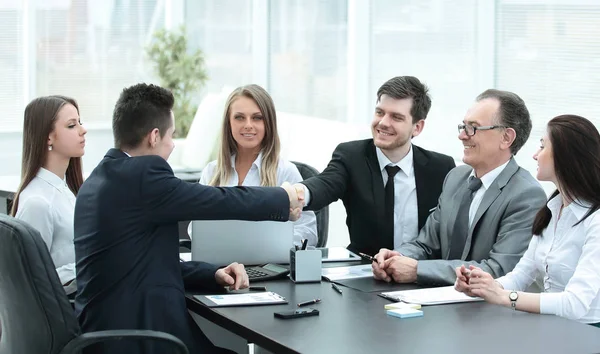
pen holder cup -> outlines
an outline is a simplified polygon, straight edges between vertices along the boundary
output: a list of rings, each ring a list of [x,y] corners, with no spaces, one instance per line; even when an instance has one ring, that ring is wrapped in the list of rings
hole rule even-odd
[[[322,252],[319,250],[297,250],[293,247],[290,251],[290,276],[292,280],[297,283],[310,282],[321,282],[321,272]]]

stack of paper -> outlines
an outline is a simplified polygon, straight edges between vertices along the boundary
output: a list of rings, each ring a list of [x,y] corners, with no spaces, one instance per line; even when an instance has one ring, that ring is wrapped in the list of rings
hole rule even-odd
[[[402,309],[413,309],[418,310],[422,309],[420,304],[416,304],[401,302],[396,302],[398,303],[387,304],[383,307],[387,310]]]
[[[409,308],[404,308],[400,309],[388,310],[387,313],[388,315],[396,317],[403,318],[419,317],[423,316],[423,311],[415,309]]]
[[[380,293],[380,296],[393,301],[425,305],[434,305],[465,302],[478,301],[482,301],[483,299],[479,297],[471,297],[455,290],[453,286],[448,286],[446,287],[430,288]]]
[[[371,264],[363,265],[359,265],[343,267],[322,268],[322,277],[330,281],[336,281],[341,280],[358,278],[373,277],[372,268]]]

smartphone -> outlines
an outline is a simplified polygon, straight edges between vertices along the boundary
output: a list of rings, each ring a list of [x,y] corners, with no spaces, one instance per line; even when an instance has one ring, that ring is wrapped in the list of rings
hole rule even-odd
[[[299,309],[277,312],[275,312],[274,315],[275,317],[283,319],[289,319],[302,317],[313,316],[318,316],[320,312],[316,309],[312,308],[302,308],[304,309]]]

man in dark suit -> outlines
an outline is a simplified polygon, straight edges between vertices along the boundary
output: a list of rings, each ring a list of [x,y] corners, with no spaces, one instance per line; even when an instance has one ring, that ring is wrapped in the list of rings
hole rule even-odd
[[[410,140],[422,132],[431,103],[427,87],[414,77],[403,76],[390,79],[379,88],[372,128],[373,139],[347,142],[338,145],[327,167],[321,174],[295,185],[299,196],[304,199],[307,210],[317,210],[339,199],[343,201],[347,214],[346,222],[349,230],[350,241],[349,250],[374,255],[381,248],[397,248],[404,242],[413,240],[423,226],[432,208],[436,206],[445,176],[456,165],[451,157],[426,150],[412,144]],[[389,179],[390,173],[395,175]]]
[[[431,214],[416,240],[405,243],[394,251],[383,249],[379,252],[373,265],[374,276],[379,279],[404,283],[415,282],[427,285],[449,285],[454,283],[456,278],[455,268],[464,265],[480,268],[496,277],[504,275],[513,269],[528,247],[532,234],[532,226],[535,215],[546,202],[544,191],[530,173],[518,166],[513,157],[527,141],[532,127],[530,116],[523,100],[514,93],[491,89],[480,94],[460,125],[458,137],[464,146],[463,165],[456,168],[447,175],[437,209]]]
[[[74,303],[77,315],[84,332],[115,329],[147,329],[168,332],[182,340],[192,353],[208,353],[219,352],[197,327],[187,312],[183,290],[204,289],[214,291],[223,290],[224,285],[236,290],[248,286],[248,278],[243,265],[234,263],[220,270],[203,262],[179,262],[178,221],[200,219],[286,220],[299,218],[301,207],[289,201],[297,198],[293,187],[276,188],[246,187],[218,188],[185,182],[175,177],[167,161],[174,147],[172,139],[174,124],[172,110],[174,99],[170,92],[158,86],[139,84],[124,90],[116,104],[113,117],[113,130],[116,148],[109,151],[82,186],[77,196],[74,226],[78,292]],[[138,342],[121,341],[95,346],[93,353],[168,353],[170,348],[156,342]]]

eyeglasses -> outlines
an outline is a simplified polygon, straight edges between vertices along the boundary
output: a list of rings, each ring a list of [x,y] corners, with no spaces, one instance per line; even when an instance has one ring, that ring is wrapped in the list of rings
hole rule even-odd
[[[506,128],[506,126],[499,125],[485,126],[476,126],[461,124],[458,125],[458,129],[459,135],[463,130],[465,131],[467,136],[474,136],[477,130],[490,130],[500,128]]]

